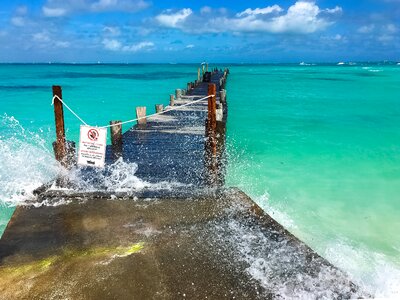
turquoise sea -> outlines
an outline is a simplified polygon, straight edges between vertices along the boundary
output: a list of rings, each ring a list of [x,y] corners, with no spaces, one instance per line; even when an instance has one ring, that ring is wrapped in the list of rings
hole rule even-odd
[[[400,65],[359,63],[350,65],[323,64],[307,65],[216,65],[230,68],[227,97],[229,105],[228,132],[228,145],[229,163],[227,175],[227,185],[238,186],[250,195],[272,216],[323,256],[350,274],[354,280],[376,296],[400,297]],[[55,138],[51,88],[52,84],[63,85],[63,99],[90,125],[105,125],[111,120],[127,120],[135,117],[135,106],[146,105],[149,112],[153,112],[155,103],[168,103],[170,93],[196,78],[198,65],[66,65],[60,64],[38,65],[24,65],[2,64],[0,71],[0,235],[13,211],[13,206],[30,198],[32,190],[53,177],[58,168],[53,158],[51,143]],[[68,139],[78,141],[79,122],[69,112],[65,112]]]

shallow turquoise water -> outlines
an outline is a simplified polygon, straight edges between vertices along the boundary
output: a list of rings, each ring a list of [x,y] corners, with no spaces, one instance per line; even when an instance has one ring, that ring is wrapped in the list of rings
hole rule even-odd
[[[329,260],[347,271],[359,282],[378,295],[397,295],[400,282],[400,195],[400,65],[374,65],[349,66],[241,65],[230,66],[231,72],[227,87],[229,108],[228,139],[230,160],[227,183],[241,188],[249,194],[274,217]],[[0,65],[0,195],[3,201],[18,203],[27,191],[51,178],[56,171],[50,148],[54,135],[51,101],[51,84],[63,85],[63,98],[90,124],[104,125],[113,119],[133,119],[135,106],[146,105],[151,113],[156,103],[168,104],[169,94],[197,76],[197,65]],[[71,114],[65,112],[68,139],[78,140],[79,124]],[[0,232],[13,210],[3,205],[0,209]]]

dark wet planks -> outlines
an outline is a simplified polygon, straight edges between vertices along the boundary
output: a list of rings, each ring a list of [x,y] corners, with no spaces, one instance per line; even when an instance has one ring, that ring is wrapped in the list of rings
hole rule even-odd
[[[35,207],[18,207],[0,243],[0,299],[221,299],[267,299],[288,295],[297,296],[308,292],[331,298],[359,296],[358,290],[343,273],[333,267],[285,230],[271,218],[261,212],[248,197],[237,189],[210,192],[191,197],[140,198],[136,200],[132,198],[123,200],[88,199],[84,201],[65,195],[64,199],[74,201],[67,205]],[[51,195],[42,195],[42,199],[51,200]],[[265,278],[255,276],[255,271]]]
[[[150,182],[172,181],[199,186],[203,186],[205,182],[204,165],[204,154],[205,122],[207,115],[207,99],[203,102],[199,103],[174,111],[169,111],[160,116],[149,118],[146,125],[137,125],[133,127],[123,135],[123,161],[134,162],[138,164],[138,169],[136,175],[140,178]],[[208,83],[200,83],[197,87],[190,91],[188,95],[199,95],[198,99],[208,95]],[[212,75],[211,82],[217,84],[217,90],[219,90],[219,80],[223,76],[223,72],[219,72]],[[191,99],[185,98],[175,100],[175,106],[179,106],[191,101]],[[110,146],[107,150],[107,162],[112,164],[112,151]]]

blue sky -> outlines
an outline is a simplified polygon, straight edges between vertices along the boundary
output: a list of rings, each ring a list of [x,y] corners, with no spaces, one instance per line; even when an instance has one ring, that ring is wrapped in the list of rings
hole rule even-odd
[[[219,0],[177,1],[154,0],[1,0],[0,7],[0,62],[7,62],[168,62],[198,62],[204,60],[222,62],[315,62],[400,60],[400,0],[322,0],[316,1],[298,0],[269,0],[227,1]]]

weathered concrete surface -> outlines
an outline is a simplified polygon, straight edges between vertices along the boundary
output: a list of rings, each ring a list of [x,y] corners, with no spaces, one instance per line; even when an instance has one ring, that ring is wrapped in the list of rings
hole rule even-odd
[[[0,242],[0,299],[210,299],[267,299],[307,293],[333,298],[359,296],[358,289],[341,271],[336,269],[266,215],[242,192],[232,189],[205,193],[196,197],[178,196],[174,198],[148,198],[115,200],[95,199],[84,200],[74,197],[73,202],[65,205],[33,207],[18,207]],[[51,195],[42,195],[42,199],[52,202]],[[255,271],[260,272],[262,278],[256,275]]]

